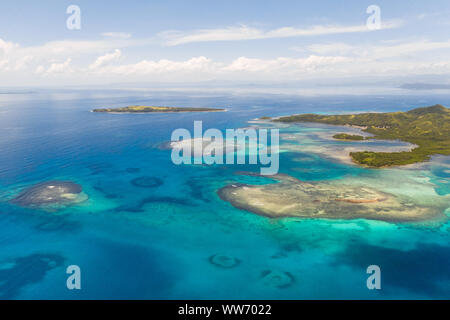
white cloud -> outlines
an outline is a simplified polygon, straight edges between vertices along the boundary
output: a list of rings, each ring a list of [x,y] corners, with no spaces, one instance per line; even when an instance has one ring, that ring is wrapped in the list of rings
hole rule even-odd
[[[131,38],[132,34],[131,33],[121,32],[103,32],[105,33],[101,33],[101,37],[102,36],[110,38],[126,39]]]
[[[342,26],[337,25],[315,26],[308,28],[284,27],[267,31],[243,25],[238,27],[231,27],[211,29],[202,29],[188,33],[184,33],[176,31],[171,31],[160,33],[159,36],[164,40],[166,44],[172,46],[190,43],[201,42],[224,41],[250,40],[297,37],[326,35],[346,33],[351,33],[370,32],[366,25]],[[398,27],[403,23],[400,21],[390,21],[382,23],[382,29],[389,29]]]
[[[345,55],[354,52],[356,48],[352,45],[344,43],[327,43],[323,44],[313,44],[308,46],[307,49],[308,50],[317,54],[334,54]],[[296,51],[300,51],[300,49],[298,48],[292,48]],[[301,51],[306,51],[305,48],[301,48]]]
[[[337,43],[315,44],[309,45],[306,49],[317,54],[342,54],[354,57],[366,57],[375,60],[375,59],[390,58],[399,58],[407,56],[412,56],[417,53],[442,49],[450,49],[450,41],[442,41],[440,42],[436,41],[418,40],[420,41],[415,41],[390,44],[380,44],[376,45],[370,44],[355,44]]]
[[[112,50],[117,43],[105,41],[71,41],[67,40],[47,42],[39,46],[33,46],[23,47],[18,44],[4,41],[5,40],[0,39],[0,60],[6,60],[9,62],[2,68],[8,71],[16,71],[26,69],[30,67],[34,68],[38,65],[44,65],[56,61],[66,60],[69,57],[76,57]]]
[[[42,74],[46,71],[45,70],[44,66],[40,65],[36,67],[35,72],[37,74]]]
[[[381,61],[364,57],[328,56],[310,55],[303,58],[279,57],[271,59],[261,59],[242,56],[227,63],[213,60],[203,56],[196,57],[181,61],[176,61],[164,59],[158,60],[143,60],[136,63],[122,65],[106,66],[99,69],[97,74],[112,77],[132,79],[148,79],[147,76],[154,76],[153,80],[184,81],[195,81],[212,79],[243,80],[283,80],[330,79],[338,77],[366,76],[370,77],[379,75],[392,76],[399,75],[450,74],[450,62],[444,61],[416,61],[412,62],[405,60]]]
[[[86,54],[90,54],[99,52],[103,52],[114,49],[118,47],[121,47],[120,42],[101,40],[84,41],[80,40],[77,41],[73,40],[63,40],[59,41],[54,41],[48,42],[40,46],[28,47],[20,48],[20,51],[29,53],[33,55],[41,57],[47,55],[60,57],[69,55],[73,56],[77,56]],[[128,44],[125,43],[122,45],[126,46]]]
[[[64,40],[47,42],[41,45],[24,47],[17,44],[0,39],[0,58],[8,58],[12,63],[25,58],[25,56],[27,61],[47,62],[52,59],[60,60],[69,57],[80,57],[90,55],[98,55],[102,53],[117,49],[139,45],[148,44],[150,40],[135,40],[119,39],[97,40]]]
[[[373,54],[376,58],[399,57],[427,51],[431,51],[441,49],[446,49],[450,48],[450,41],[433,42],[433,41],[422,40],[422,41],[407,42],[395,45],[387,46],[374,46],[370,48],[368,54]]]
[[[52,63],[48,69],[45,72],[46,75],[57,74],[65,74],[74,72],[70,64],[71,64],[71,58],[67,58],[63,63]]]
[[[115,49],[114,52],[103,55],[97,58],[94,63],[92,63],[89,67],[89,69],[96,69],[100,67],[104,66],[114,61],[117,61],[121,56],[122,55],[120,50],[119,49]]]
[[[177,50],[173,48],[159,48],[155,50],[140,50],[140,58],[135,60],[122,54],[122,49],[156,42],[149,39],[121,39],[111,38],[88,41],[54,41],[35,46],[24,46],[0,39],[0,79],[5,82],[15,78],[17,84],[29,82],[38,83],[52,80],[58,85],[66,82],[76,83],[115,81],[121,82],[146,80],[165,81],[199,81],[213,79],[222,80],[284,80],[329,79],[341,77],[371,77],[377,75],[389,77],[415,75],[450,75],[450,62],[448,58],[450,50],[450,40],[434,41],[423,39],[369,42],[369,40],[358,42],[312,43],[301,48],[292,48],[298,52],[291,51],[289,55],[275,55],[270,58],[238,54],[221,60],[202,54],[185,56],[179,59],[149,58],[150,54],[157,57],[164,51]],[[189,43],[190,42],[240,39],[285,37],[336,32],[364,32],[358,27],[317,27],[306,29],[284,28],[267,31],[242,26],[235,29],[226,28],[214,36],[214,32],[195,33],[181,37],[165,35],[167,41],[176,40],[173,44]],[[130,56],[135,56],[136,51]]]
[[[102,72],[105,74],[126,75],[142,75],[155,74],[174,73],[179,72],[184,73],[209,72],[213,72],[217,71],[220,64],[215,63],[210,59],[203,56],[196,57],[183,61],[176,61],[164,59],[156,61],[143,60],[137,63],[118,66],[113,66],[102,68]]]
[[[7,55],[9,54],[18,47],[18,44],[17,44],[10,42],[5,41],[2,39],[0,39],[0,55]]]
[[[21,46],[16,43],[10,42],[0,39],[0,70],[11,73],[18,72],[30,72],[43,75],[45,74],[54,73],[61,68],[69,65],[71,68],[65,68],[66,71],[75,70],[70,61],[66,62],[68,58],[77,58],[77,60],[86,62],[96,56],[97,60],[93,63],[93,67],[107,64],[109,60],[117,58],[121,54],[118,48],[129,47],[142,44],[142,42],[124,39],[94,40],[64,40],[47,42],[41,45],[31,46]],[[104,57],[99,57],[102,53],[115,50],[112,54]],[[45,73],[42,68],[46,69]]]
[[[335,64],[349,61],[344,57],[329,57],[312,55],[306,58],[298,58],[300,59],[281,57],[274,59],[252,59],[244,57],[238,58],[222,69],[225,71],[254,72],[279,72],[290,73],[309,72]]]
[[[0,69],[1,71],[4,67],[8,65],[9,61],[5,59],[6,60],[0,60]]]

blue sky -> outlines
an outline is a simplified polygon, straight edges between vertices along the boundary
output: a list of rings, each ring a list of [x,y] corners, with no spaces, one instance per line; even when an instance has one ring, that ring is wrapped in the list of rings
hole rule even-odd
[[[25,1],[18,0],[0,2],[0,86],[31,85],[60,85],[100,84],[108,82],[140,82],[253,81],[275,82],[326,79],[331,83],[343,80],[359,82],[363,79],[402,79],[416,81],[431,78],[446,82],[450,71],[450,3],[446,1],[337,1],[136,1]],[[67,15],[66,8],[70,5],[78,5],[81,10],[81,30],[69,30],[66,26]],[[366,25],[367,18],[366,7],[377,4],[381,11],[381,30],[369,30]]]

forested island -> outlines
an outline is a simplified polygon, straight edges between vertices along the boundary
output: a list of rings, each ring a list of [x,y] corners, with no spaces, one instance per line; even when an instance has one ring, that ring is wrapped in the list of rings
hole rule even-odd
[[[360,141],[364,140],[365,139],[363,136],[359,135],[354,135],[343,133],[339,133],[334,135],[333,134],[333,138],[340,140]]]
[[[105,108],[93,109],[92,112],[109,113],[158,113],[179,112],[212,112],[225,111],[225,109],[217,108],[212,108],[190,107],[179,107],[157,106],[126,106],[128,107],[109,108]]]
[[[398,165],[406,165],[429,160],[432,155],[450,155],[450,109],[440,105],[418,108],[405,112],[369,113],[334,115],[302,114],[282,117],[272,120],[285,123],[304,122],[311,122],[336,125],[360,126],[362,131],[372,134],[372,136],[363,139],[399,140],[411,143],[417,146],[410,151],[394,152],[373,152],[369,151],[351,152],[350,155],[355,163],[376,168]],[[362,140],[363,137],[344,134],[337,134],[334,138],[345,140]]]

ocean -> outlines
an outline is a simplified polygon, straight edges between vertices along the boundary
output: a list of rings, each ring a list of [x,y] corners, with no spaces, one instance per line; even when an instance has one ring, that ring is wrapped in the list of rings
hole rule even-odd
[[[340,95],[310,96],[202,91],[49,90],[0,95],[0,299],[450,299],[450,227],[449,223],[412,225],[360,219],[338,220],[288,218],[272,219],[235,208],[218,197],[217,190],[230,183],[263,184],[268,180],[257,176],[240,175],[239,171],[259,171],[257,165],[174,165],[171,160],[171,152],[159,146],[170,140],[171,134],[177,128],[193,129],[193,120],[202,120],[204,129],[246,128],[250,125],[248,121],[263,116],[277,116],[298,113],[338,113],[402,111],[438,103],[450,107],[450,95]],[[319,153],[301,152],[301,143],[298,152],[280,152],[280,173],[288,174],[304,181],[326,181],[331,180],[368,181],[385,189],[430,201],[443,199],[450,194],[450,157],[436,157],[425,166],[391,169],[370,169],[344,163]],[[85,202],[51,211],[21,207],[9,201],[25,188],[49,180],[71,181],[81,185],[88,198]],[[127,106],[150,105],[226,108],[228,112],[156,114],[110,114],[89,112],[94,108]],[[309,133],[330,130],[325,126],[308,124],[282,130],[303,134],[309,145],[336,144]],[[378,265],[381,270],[381,290],[369,290],[366,285],[368,265]],[[69,290],[66,285],[68,265],[78,265],[81,271],[81,290]],[[138,177],[150,177],[161,183],[143,188],[132,182]]]

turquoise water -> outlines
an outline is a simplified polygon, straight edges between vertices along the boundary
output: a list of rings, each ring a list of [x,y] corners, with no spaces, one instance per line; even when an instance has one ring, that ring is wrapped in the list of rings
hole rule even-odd
[[[171,132],[178,127],[193,130],[193,120],[202,120],[204,129],[212,127],[221,129],[247,127],[250,119],[265,115],[279,115],[306,112],[338,112],[407,110],[412,107],[439,103],[450,106],[450,97],[431,98],[427,97],[339,97],[249,96],[195,92],[153,92],[138,94],[131,92],[79,91],[0,96],[0,290],[0,299],[341,299],[450,298],[450,260],[449,223],[436,226],[413,226],[363,220],[341,221],[288,219],[270,219],[234,208],[217,197],[216,190],[230,183],[268,183],[266,179],[235,174],[236,171],[259,171],[258,166],[244,165],[229,166],[172,165],[169,151],[157,147],[169,140]],[[450,193],[450,159],[440,156],[428,166],[415,169],[370,170],[338,162],[322,155],[299,151],[280,153],[280,171],[304,180],[366,179],[395,188],[402,192],[443,199]],[[89,198],[86,202],[54,212],[18,207],[7,201],[23,188],[47,180],[68,180],[81,184]],[[132,104],[225,107],[230,110],[225,113],[204,113],[131,115],[99,114],[88,112],[95,107],[112,107]],[[382,290],[368,290],[366,268],[373,264],[379,265],[382,272]],[[82,290],[68,290],[66,286],[68,265],[79,265],[82,273]],[[306,127],[284,128],[281,133],[301,133],[313,144],[334,143],[308,135],[312,131],[328,129]],[[159,178],[163,184],[150,188],[141,188],[130,183],[133,179],[145,176]],[[231,268],[224,268],[210,262],[214,254],[236,258],[240,262]],[[275,273],[289,275],[289,284],[280,287],[266,275]]]

